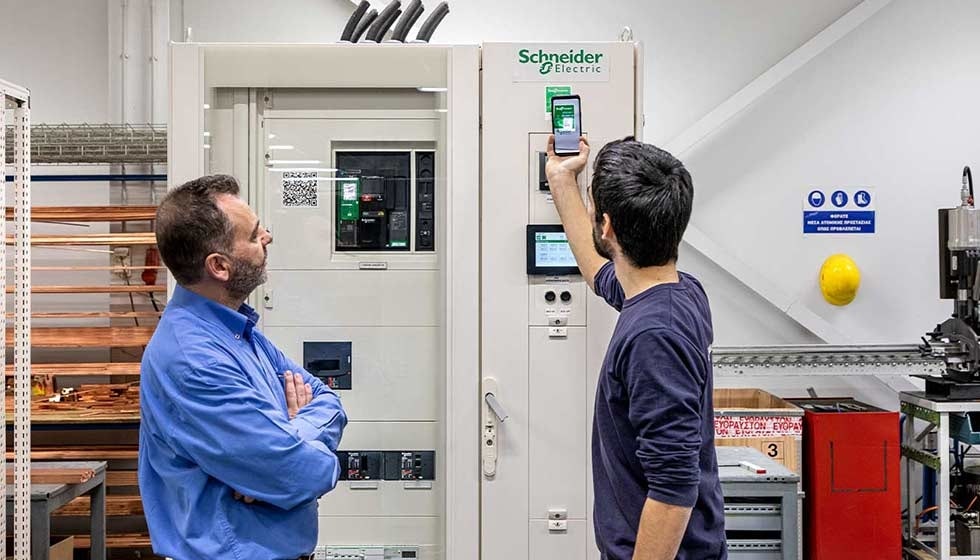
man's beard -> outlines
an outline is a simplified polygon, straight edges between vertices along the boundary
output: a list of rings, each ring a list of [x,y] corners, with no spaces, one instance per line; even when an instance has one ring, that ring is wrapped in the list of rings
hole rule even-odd
[[[593,228],[592,228],[594,248],[600,256],[608,260],[612,260],[613,258],[609,243],[608,241],[601,239],[601,234],[597,224],[593,223]]]
[[[234,299],[239,299],[244,300],[260,285],[266,282],[267,278],[266,265],[266,261],[264,258],[261,264],[255,265],[244,259],[232,257],[232,268],[230,276],[226,286],[229,295]]]

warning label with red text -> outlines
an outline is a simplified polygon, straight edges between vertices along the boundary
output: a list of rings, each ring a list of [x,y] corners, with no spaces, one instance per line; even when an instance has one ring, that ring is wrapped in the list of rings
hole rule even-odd
[[[751,438],[777,436],[802,436],[802,417],[743,416],[715,416],[714,421],[716,438]]]

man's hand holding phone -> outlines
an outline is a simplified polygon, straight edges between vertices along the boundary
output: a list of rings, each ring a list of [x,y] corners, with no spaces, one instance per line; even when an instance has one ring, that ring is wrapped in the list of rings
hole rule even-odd
[[[579,137],[578,154],[563,156],[555,153],[555,138],[552,134],[548,140],[545,172],[554,202],[579,269],[589,287],[593,288],[595,273],[608,261],[596,252],[593,241],[593,225],[580,192],[577,177],[586,167],[590,152],[589,140],[583,136]]]
[[[545,169],[548,182],[552,190],[570,185],[577,187],[577,177],[587,164],[590,151],[590,147],[587,138],[583,136],[579,139],[578,155],[562,156],[555,153],[555,135],[549,135],[547,150],[547,159]]]

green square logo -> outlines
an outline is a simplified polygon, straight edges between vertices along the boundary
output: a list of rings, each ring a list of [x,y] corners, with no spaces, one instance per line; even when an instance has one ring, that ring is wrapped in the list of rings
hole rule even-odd
[[[572,88],[569,86],[546,86],[545,90],[546,94],[546,106],[545,111],[546,113],[551,112],[551,103],[553,96],[572,95]]]
[[[339,182],[338,186],[339,212],[341,221],[353,221],[358,219],[360,214],[359,209],[359,178],[351,178]]]

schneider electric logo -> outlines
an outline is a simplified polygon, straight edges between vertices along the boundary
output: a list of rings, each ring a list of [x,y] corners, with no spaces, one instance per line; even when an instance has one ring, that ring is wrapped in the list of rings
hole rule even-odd
[[[605,72],[604,53],[588,51],[582,48],[557,51],[522,49],[518,51],[518,64],[524,67],[532,66],[537,68],[537,73],[542,76],[557,74],[568,75],[579,75],[586,74],[599,75]]]

